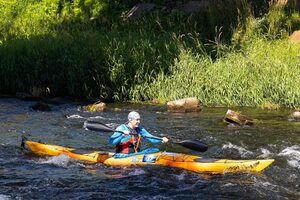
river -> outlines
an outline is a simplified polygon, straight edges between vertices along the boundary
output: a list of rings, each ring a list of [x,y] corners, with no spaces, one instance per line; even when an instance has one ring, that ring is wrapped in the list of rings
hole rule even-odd
[[[300,199],[300,122],[292,120],[289,116],[291,110],[279,110],[271,111],[254,108],[231,108],[257,120],[256,125],[249,127],[242,127],[223,124],[222,120],[228,108],[210,108],[204,107],[200,113],[167,113],[164,106],[159,106],[128,104],[108,104],[108,110],[102,113],[91,113],[83,111],[82,106],[77,103],[72,103],[57,105],[52,105],[52,112],[35,111],[30,108],[36,101],[24,101],[12,98],[0,98],[0,199],[126,199],[270,199]],[[127,115],[132,109],[140,112],[142,119],[142,124],[147,130],[155,135],[179,139],[199,139],[206,142],[209,146],[208,152],[203,153],[195,152],[176,145],[166,144],[156,145],[144,142],[143,147],[157,147],[164,151],[175,152],[180,152],[216,158],[239,159],[261,159],[270,158],[275,159],[274,163],[262,173],[227,173],[218,175],[200,174],[172,168],[156,166],[136,167],[112,167],[99,164],[94,165],[77,162],[65,156],[47,157],[40,157],[29,153],[20,148],[21,134],[26,134],[30,139],[47,143],[86,149],[113,151],[113,147],[108,144],[109,133],[102,133],[83,129],[83,122],[89,118],[94,118],[112,126],[116,126],[126,121]]]

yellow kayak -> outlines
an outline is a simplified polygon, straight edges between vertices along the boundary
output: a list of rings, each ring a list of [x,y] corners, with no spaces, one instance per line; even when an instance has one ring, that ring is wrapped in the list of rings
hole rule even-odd
[[[163,152],[145,153],[140,153],[129,155],[122,157],[118,157],[115,153],[109,152],[104,152],[98,151],[85,154],[76,153],[76,149],[63,147],[61,146],[45,144],[28,140],[24,142],[30,150],[34,153],[39,155],[52,156],[57,156],[63,154],[68,156],[74,159],[90,163],[102,163],[106,165],[113,166],[147,165],[157,165],[174,167],[200,173],[213,173],[240,172],[260,172],[274,162],[274,159],[258,160],[237,160],[217,159],[205,158],[197,156],[178,153]]]

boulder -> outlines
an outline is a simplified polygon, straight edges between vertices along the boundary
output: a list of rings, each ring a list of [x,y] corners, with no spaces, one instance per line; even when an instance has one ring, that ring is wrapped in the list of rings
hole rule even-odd
[[[85,110],[91,112],[103,112],[106,108],[106,104],[102,102],[96,102],[96,103],[89,105],[85,107]]]
[[[225,115],[224,120],[225,123],[233,124],[237,124],[242,126],[243,125],[252,125],[254,124],[254,120],[250,118],[240,114],[240,113],[229,109],[228,110]]]
[[[158,99],[153,99],[152,102],[152,104],[162,104],[162,101]]]
[[[294,31],[292,35],[289,36],[289,40],[296,44],[300,43],[300,30],[296,30],[298,31]]]
[[[197,112],[201,110],[200,103],[200,101],[195,97],[189,97],[191,98],[186,98],[178,100],[167,102],[167,107],[168,111],[173,112]]]
[[[297,120],[300,120],[300,110],[296,111],[295,110],[292,114],[292,117]]]

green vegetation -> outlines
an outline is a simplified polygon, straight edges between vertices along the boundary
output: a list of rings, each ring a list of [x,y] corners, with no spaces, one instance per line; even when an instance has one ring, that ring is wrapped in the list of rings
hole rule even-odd
[[[213,60],[208,56],[199,55],[195,55],[189,51],[182,50],[169,75],[161,73],[154,79],[149,76],[150,81],[140,85],[136,85],[132,91],[132,97],[138,100],[142,97],[148,97],[148,99],[157,98],[161,100],[182,98],[192,96],[196,96],[206,105],[232,105],[251,106],[264,105],[273,103],[290,107],[299,105],[300,91],[300,79],[299,81],[300,69],[299,59],[300,45],[296,46],[287,41],[268,41],[265,39],[256,39],[248,44],[242,51],[232,51],[227,53],[220,58]]]
[[[163,101],[192,96],[196,96],[206,105],[226,105],[259,106],[279,105],[289,107],[300,107],[300,68],[299,63],[300,47],[288,41],[287,36],[293,31],[300,28],[300,14],[291,8],[275,6],[270,7],[263,1],[255,1],[251,7],[243,1],[225,0],[198,13],[171,12],[167,14],[162,12],[159,6],[156,11],[146,14],[137,20],[128,20],[124,15],[133,6],[132,1],[110,0],[0,0],[0,93],[14,93],[22,91],[28,92],[32,87],[49,87],[52,95],[56,96],[65,95],[90,99],[98,99],[108,101],[121,101],[125,100],[140,101],[156,99]],[[163,6],[165,1],[158,1]]]

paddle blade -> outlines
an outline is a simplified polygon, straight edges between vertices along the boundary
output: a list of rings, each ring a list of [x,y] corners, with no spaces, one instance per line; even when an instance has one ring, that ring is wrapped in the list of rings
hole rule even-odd
[[[205,143],[199,140],[195,140],[197,139],[193,140],[185,140],[177,142],[175,142],[175,143],[192,150],[200,152],[204,152],[207,151],[208,147],[209,146]]]
[[[84,128],[86,128],[90,130],[104,132],[114,132],[114,130],[110,127],[105,124],[104,124],[100,122],[87,120],[87,121],[84,122]]]

